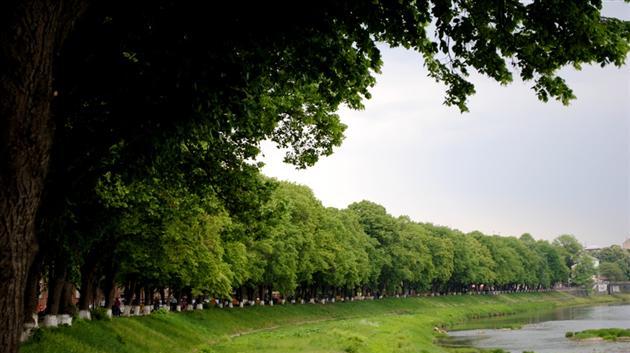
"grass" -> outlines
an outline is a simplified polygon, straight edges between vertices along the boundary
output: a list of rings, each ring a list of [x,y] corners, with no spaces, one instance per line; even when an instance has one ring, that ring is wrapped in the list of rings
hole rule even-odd
[[[212,309],[181,313],[166,313],[142,317],[119,318],[109,321],[78,321],[71,327],[38,330],[36,335],[22,346],[22,353],[68,353],[77,352],[100,353],[118,352],[123,353],[178,353],[299,352],[315,353],[334,352],[356,353],[361,352],[402,352],[435,353],[448,351],[435,343],[434,326],[451,327],[472,318],[497,316],[569,305],[583,305],[618,301],[630,298],[605,296],[585,298],[557,292],[544,293],[528,293],[497,296],[459,296],[397,299],[393,298],[375,301],[354,302],[323,305],[316,304],[255,307],[243,309]],[[481,352],[475,349],[457,349],[448,352],[466,353]]]
[[[630,340],[630,329],[614,328],[605,328],[601,329],[594,329],[586,330],[578,332],[567,332],[565,337],[573,339],[578,340],[600,339],[609,341],[626,340]]]

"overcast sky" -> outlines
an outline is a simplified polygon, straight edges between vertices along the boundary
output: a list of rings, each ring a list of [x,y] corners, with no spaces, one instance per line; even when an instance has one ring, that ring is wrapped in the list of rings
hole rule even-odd
[[[442,105],[444,88],[428,78],[419,55],[404,50],[383,47],[383,69],[364,111],[340,110],[340,115],[347,126],[345,141],[332,156],[321,159],[316,166],[303,171],[282,163],[282,152],[269,145],[263,147],[266,175],[307,185],[326,206],[342,208],[355,201],[366,199],[384,205],[392,215],[409,215],[414,220],[444,225],[466,231],[478,230],[490,234],[517,235],[528,232],[537,238],[552,239],[563,233],[573,234],[586,245],[620,244],[630,233],[630,65],[620,68],[585,67],[581,72],[569,69],[561,71],[578,98],[567,107],[556,102],[542,103],[536,99],[530,83],[516,82],[504,88],[493,81],[479,76],[472,77],[477,93],[469,100],[470,113],[460,114],[456,108]],[[613,2],[606,5],[605,15],[630,19],[630,5]]]

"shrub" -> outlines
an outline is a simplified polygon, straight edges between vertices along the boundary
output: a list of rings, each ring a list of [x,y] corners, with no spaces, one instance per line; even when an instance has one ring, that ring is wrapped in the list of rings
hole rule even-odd
[[[45,336],[45,333],[46,329],[44,328],[34,328],[32,331],[31,335],[30,340],[34,342],[39,342],[43,340]]]
[[[160,308],[158,309],[153,311],[152,314],[157,315],[164,316],[168,314],[168,311],[164,308]]]
[[[344,352],[349,353],[358,353],[359,351],[359,349],[357,345],[349,345],[351,346],[347,346],[344,350]]]
[[[96,307],[91,310],[91,316],[92,320],[110,320],[110,318],[107,314],[107,309],[102,307]]]

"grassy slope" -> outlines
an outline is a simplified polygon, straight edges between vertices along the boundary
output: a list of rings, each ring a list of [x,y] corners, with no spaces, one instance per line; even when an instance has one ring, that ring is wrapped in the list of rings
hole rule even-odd
[[[589,298],[579,298],[561,293],[532,294],[495,296],[461,296],[426,298],[389,299],[377,301],[344,303],[330,305],[292,305],[238,309],[214,309],[184,313],[173,313],[143,317],[122,318],[109,321],[77,322],[71,327],[64,327],[53,330],[43,330],[34,338],[22,346],[22,353],[119,352],[183,353],[198,352],[202,353],[243,352],[403,352],[443,352],[444,349],[433,344],[433,327],[437,325],[449,325],[472,317],[497,315],[564,305],[590,304],[621,299],[608,296]]]

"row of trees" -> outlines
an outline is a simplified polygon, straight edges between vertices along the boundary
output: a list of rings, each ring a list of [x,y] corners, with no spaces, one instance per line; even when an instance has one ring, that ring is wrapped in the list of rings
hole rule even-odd
[[[583,250],[574,237],[564,234],[551,243],[524,234],[518,238],[486,235],[479,232],[465,233],[445,227],[416,222],[405,216],[397,217],[388,214],[383,206],[367,201],[353,203],[345,209],[325,208],[308,187],[258,176],[259,188],[246,212],[231,213],[210,188],[203,196],[166,188],[155,180],[145,183],[128,183],[107,173],[99,182],[98,193],[101,217],[93,218],[87,230],[78,229],[68,237],[47,244],[38,273],[32,277],[35,286],[44,275],[49,291],[47,313],[56,314],[72,309],[66,288],[78,287],[81,293],[79,309],[87,310],[90,304],[97,304],[97,292],[105,293],[105,306],[112,307],[116,287],[122,287],[128,303],[140,304],[140,292],[145,293],[145,302],[150,302],[155,294],[165,300],[166,289],[177,297],[207,297],[269,300],[272,292],[276,291],[286,298],[306,299],[337,296],[407,294],[411,292],[455,292],[489,290],[511,290],[548,288],[560,283],[577,282],[582,272],[570,270],[580,263]],[[26,300],[33,303],[35,295]]]

